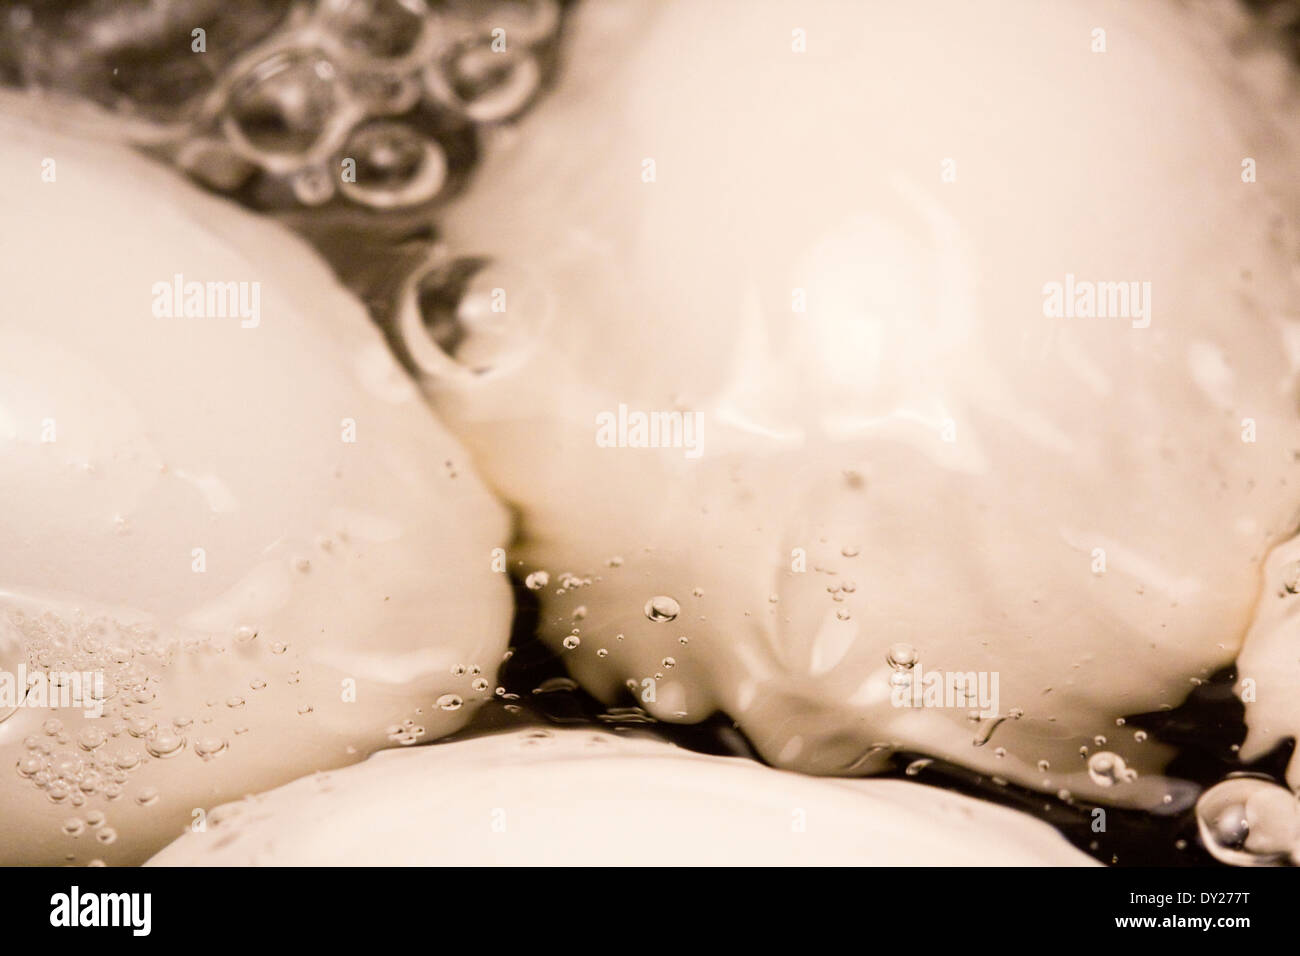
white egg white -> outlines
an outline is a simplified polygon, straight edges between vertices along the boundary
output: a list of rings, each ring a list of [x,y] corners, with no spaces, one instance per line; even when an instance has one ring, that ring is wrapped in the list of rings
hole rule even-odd
[[[914,783],[898,781],[830,781],[769,769],[747,759],[697,755],[657,740],[575,728],[523,730],[379,755],[345,770],[309,776],[278,789],[215,810],[211,827],[184,835],[149,861],[160,866],[413,866],[952,865],[1087,865],[1092,862],[1046,825],[1019,813]]]
[[[140,861],[216,804],[409,740],[431,739],[458,728],[488,691],[506,645],[512,604],[505,576],[494,570],[494,550],[507,543],[507,517],[476,476],[460,445],[439,426],[359,306],[308,249],[277,226],[206,195],[122,147],[89,143],[15,119],[0,128],[0,506],[0,669],[8,673],[97,672],[103,676],[103,716],[86,716],[83,707],[50,708],[47,695],[0,712],[0,861],[10,862]],[[207,282],[257,292],[257,321],[231,297],[208,308]],[[161,305],[162,288],[203,282],[197,308]]]
[[[724,710],[778,766],[829,774],[869,773],[892,748],[926,751],[1036,788],[1143,806],[1184,806],[1190,796],[1158,776],[1168,753],[1120,718],[1177,706],[1197,682],[1233,661],[1253,616],[1265,555],[1297,527],[1297,316],[1291,195],[1274,118],[1237,98],[1226,53],[1207,61],[1174,5],[933,1],[901,5],[775,1],[641,6],[639,19],[578,10],[570,71],[557,91],[490,155],[476,188],[450,215],[448,246],[530,276],[502,321],[516,331],[494,374],[458,375],[407,327],[431,397],[523,522],[512,560],[551,577],[539,594],[544,632],[582,684],[609,701],[635,699],[662,720],[695,721]],[[900,644],[926,672],[998,676],[996,718],[973,706],[896,707],[888,656]],[[699,435],[657,442],[633,422],[635,414],[698,416]],[[1118,786],[1088,774],[1087,757],[1112,750],[1138,773]],[[1295,697],[1270,688],[1272,736],[1295,731]],[[646,615],[646,603],[663,595],[681,607],[672,621]]]

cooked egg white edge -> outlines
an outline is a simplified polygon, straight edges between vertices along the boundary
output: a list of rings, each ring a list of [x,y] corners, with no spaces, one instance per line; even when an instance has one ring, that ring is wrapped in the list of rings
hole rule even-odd
[[[382,754],[343,770],[315,775],[219,809],[205,832],[188,832],[148,862],[161,866],[266,866],[875,865],[1089,865],[1094,863],[1048,826],[1019,813],[923,785],[899,781],[831,781],[770,769],[747,759],[697,755],[656,740],[574,728],[520,731]]]

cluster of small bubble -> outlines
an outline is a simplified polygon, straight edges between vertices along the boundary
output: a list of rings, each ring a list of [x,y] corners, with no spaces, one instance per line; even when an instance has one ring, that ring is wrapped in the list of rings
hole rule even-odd
[[[4,623],[13,629],[25,654],[28,674],[44,673],[53,681],[57,675],[90,675],[93,679],[69,687],[66,699],[60,688],[50,687],[50,715],[40,725],[40,731],[23,738],[23,751],[16,764],[16,772],[53,803],[81,809],[96,801],[114,802],[124,797],[131,773],[153,760],[171,759],[188,750],[208,761],[228,750],[228,740],[205,729],[209,716],[198,723],[186,713],[160,719],[156,702],[162,673],[181,651],[212,646],[205,641],[179,642],[165,640],[149,625],[124,623],[109,617],[46,613],[30,616],[17,609],[8,614]],[[96,808],[67,819],[61,830],[68,836],[79,837],[93,832],[97,843],[108,845],[117,840],[114,829],[105,825],[104,813]],[[158,789],[145,786],[132,795],[136,803],[147,808],[160,800]],[[97,710],[100,716],[87,719],[81,715]],[[29,690],[27,706],[34,704]]]
[[[17,763],[16,772],[45,793],[50,802],[80,807],[96,796],[111,800],[121,797],[129,772],[146,759],[146,754],[133,745],[119,746],[117,740],[145,737],[149,730],[141,719],[128,719],[132,706],[150,704],[156,695],[156,678],[148,662],[167,663],[171,652],[157,641],[157,634],[145,627],[125,627],[104,619],[82,620],[51,614],[29,617],[18,611],[10,618],[26,646],[28,671],[50,674],[95,674],[103,679],[82,688],[89,698],[75,703],[83,710],[101,706],[103,715],[73,732],[57,715],[42,721],[40,735],[29,735],[23,740],[24,753]]]
[[[379,212],[412,210],[439,200],[459,167],[472,164],[479,132],[516,116],[532,102],[548,73],[563,12],[560,0],[276,0],[261,4],[235,0],[222,13],[186,16],[187,0],[162,0],[133,11],[58,10],[57,6],[20,5],[8,11],[3,27],[10,35],[0,75],[10,83],[85,97],[105,107],[124,138],[174,163],[203,184],[264,209],[307,209],[334,203]]]
[[[562,596],[568,592],[587,587],[593,583],[593,578],[589,576],[583,576],[566,571],[560,573],[557,577],[557,582],[559,586],[556,591],[557,596]]]
[[[847,577],[841,577],[839,571],[826,564],[816,563],[812,566],[814,573],[823,574],[832,579],[825,589],[835,607],[836,618],[841,621],[850,621],[853,613],[845,604],[846,600],[857,591],[855,580]],[[843,544],[839,550],[839,557],[851,560],[858,557],[861,552],[860,547],[855,544]],[[779,603],[779,596],[773,593],[769,598],[770,603],[775,604]],[[826,538],[820,539],[823,544],[827,542]]]
[[[505,689],[499,686],[494,689],[479,664],[455,664],[450,669],[451,676],[468,682],[468,691],[464,693],[449,691],[438,696],[432,703],[436,711],[455,712],[465,707],[468,699],[502,699],[517,700],[519,696],[506,693]],[[408,718],[399,723],[389,725],[386,729],[386,736],[389,741],[404,746],[409,746],[420,742],[427,734],[426,728],[416,719]],[[417,708],[415,712],[417,718],[423,714],[423,708]]]
[[[408,746],[419,742],[426,732],[425,728],[421,725],[417,724],[415,720],[409,718],[398,724],[390,725],[386,731],[387,739],[391,742],[404,746]]]

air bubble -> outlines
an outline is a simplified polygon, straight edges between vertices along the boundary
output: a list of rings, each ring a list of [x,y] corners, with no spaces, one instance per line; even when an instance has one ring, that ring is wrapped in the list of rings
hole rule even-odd
[[[343,154],[356,161],[355,182],[348,178],[341,181],[338,187],[348,199],[372,209],[385,210],[404,208],[429,202],[438,196],[447,180],[448,164],[446,156],[439,144],[405,124],[389,120],[376,120],[354,130],[343,148]]]
[[[298,49],[278,52],[256,64],[235,80],[230,89],[224,128],[232,143],[241,153],[277,172],[285,172],[290,165],[297,166],[309,155],[327,153],[337,146],[346,128],[333,65],[316,51]]]
[[[533,270],[479,256],[448,259],[435,251],[432,258],[413,273],[402,291],[398,325],[410,358],[421,372],[433,378],[474,382],[482,376],[507,372],[524,362],[543,338],[553,310],[553,295]]]
[[[896,670],[909,670],[913,668],[919,659],[916,650],[911,644],[901,643],[892,644],[887,653],[886,661],[889,666]]]
[[[228,745],[224,739],[213,737],[208,737],[197,740],[194,747],[194,752],[200,757],[208,761],[226,750]]]
[[[148,738],[146,742],[146,750],[153,756],[159,758],[169,758],[179,753],[186,746],[186,738],[182,735],[164,731],[158,731]]]
[[[436,703],[439,708],[445,711],[454,711],[459,709],[463,704],[463,699],[459,695],[453,694],[444,694],[437,699]]]
[[[439,103],[477,123],[485,124],[503,121],[518,113],[530,102],[540,85],[541,73],[536,57],[517,45],[508,47],[504,54],[493,51],[489,37],[472,37],[450,48],[423,72],[427,89]]]
[[[545,571],[537,571],[529,574],[525,579],[525,584],[528,589],[536,591],[545,587],[549,582],[549,574]]]
[[[1093,782],[1102,787],[1109,787],[1119,784],[1129,782],[1136,778],[1136,772],[1128,768],[1123,758],[1113,752],[1102,751],[1093,754],[1088,761],[1088,773]]]
[[[122,770],[127,771],[131,770],[138,766],[141,761],[141,755],[134,751],[124,751],[115,758],[115,766]]]
[[[36,756],[28,756],[19,760],[17,764],[17,770],[20,775],[27,777],[31,777],[41,770],[45,765],[44,760]]]
[[[359,67],[382,65],[387,69],[409,67],[411,58],[418,58],[432,38],[428,19],[422,14],[425,0],[333,0],[320,6],[321,23],[327,30],[332,49],[337,49],[342,58],[357,58]]]
[[[1271,865],[1284,863],[1300,836],[1300,809],[1292,792],[1266,778],[1254,776],[1239,776],[1226,779],[1203,793],[1197,802],[1196,813],[1200,837],[1207,850],[1221,862],[1236,865]]]
[[[664,595],[660,595],[651,598],[645,605],[644,610],[645,615],[649,620],[659,623],[669,622],[675,619],[680,612],[680,605],[674,598]]]
[[[577,635],[570,634],[565,637],[562,642],[563,645],[566,649],[571,650],[575,649],[580,645],[581,641]]]

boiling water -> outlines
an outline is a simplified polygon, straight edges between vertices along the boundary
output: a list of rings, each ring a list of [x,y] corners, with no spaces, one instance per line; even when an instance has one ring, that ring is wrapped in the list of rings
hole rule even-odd
[[[96,124],[122,122],[133,140],[210,188],[287,221],[312,239],[366,303],[401,351],[413,348],[399,321],[413,315],[439,348],[422,355],[402,355],[414,369],[470,379],[506,368],[531,337],[546,335],[544,322],[522,329],[484,327],[492,288],[528,286],[529,279],[498,278],[513,266],[482,256],[451,258],[431,246],[427,217],[469,185],[478,156],[494,137],[509,135],[495,125],[526,110],[556,67],[559,9],[544,3],[516,5],[512,28],[527,39],[505,68],[484,66],[482,23],[463,9],[453,21],[413,20],[401,4],[367,3],[358,17],[312,15],[278,4],[240,4],[228,22],[215,5],[199,5],[216,39],[221,24],[237,25],[202,71],[169,75],[135,49],[132,22],[103,12],[107,53],[95,59],[71,55],[90,41],[35,13],[10,10],[6,31],[7,75],[14,84],[56,89],[89,98],[111,115],[95,114]],[[1125,865],[1282,862],[1293,840],[1294,801],[1278,787],[1294,746],[1284,741],[1264,756],[1243,764],[1236,752],[1246,735],[1242,707],[1233,692],[1237,674],[1228,668],[1197,684],[1179,708],[1120,717],[1081,754],[1093,784],[1120,789],[1133,778],[1116,744],[1173,747],[1167,812],[1109,806],[1105,833],[1092,830],[1094,799],[1083,802],[1067,791],[1042,793],[922,752],[873,753],[872,769],[889,776],[957,790],[1021,810],[1055,825],[1078,847],[1102,862]],[[434,698],[428,711],[453,714],[480,700],[470,725],[448,741],[520,725],[585,725],[659,737],[700,752],[759,758],[759,751],[732,720],[716,716],[696,724],[671,723],[640,707],[635,685],[615,704],[602,704],[568,676],[564,653],[593,651],[586,604],[576,606],[559,648],[540,642],[537,592],[566,582],[559,569],[530,571],[518,585],[512,650],[494,687],[488,660],[454,676],[466,686]],[[93,832],[104,847],[119,839],[100,811],[81,809],[90,794],[121,789],[139,761],[194,757],[214,762],[238,747],[239,713],[263,689],[254,680],[212,710],[223,715],[219,730],[178,711],[165,720],[134,724],[123,710],[120,739],[140,740],[143,753],[109,744],[88,730],[70,738],[56,719],[33,741],[17,770],[71,810],[62,828],[70,836]],[[130,661],[153,650],[148,641],[121,652],[111,636],[80,648],[112,657],[106,698],[151,703],[150,678]],[[685,603],[707,615],[714,595],[646,593],[643,617],[654,625],[676,625]],[[387,729],[387,742],[401,746],[427,740],[423,712]],[[672,654],[657,655],[659,673],[682,673],[691,658],[686,634]],[[886,663],[897,675],[918,665],[916,648],[895,644]],[[341,153],[357,160],[356,183],[324,170]],[[187,20],[154,24],[166,36],[189,35]],[[1295,23],[1278,4],[1266,6],[1273,26]],[[995,753],[1001,749],[996,725],[985,729],[981,743]],[[134,797],[141,808],[158,802],[159,790],[148,786]],[[86,661],[39,660],[74,671]],[[858,544],[836,547],[845,560],[858,556]],[[840,601],[853,585],[840,583],[827,600]],[[259,43],[257,57],[229,56]],[[293,670],[286,667],[278,682],[293,685]],[[303,702],[298,714],[309,719],[314,707]],[[358,234],[370,245],[357,255]]]
[[[638,704],[637,694],[629,690],[618,706],[606,706],[569,679],[562,657],[536,638],[539,602],[526,586],[516,584],[517,612],[509,657],[500,671],[496,701],[485,706],[464,730],[444,740],[448,743],[516,728],[557,726],[569,728],[587,726],[667,740],[685,749],[706,754],[761,759],[736,723],[720,714],[699,723],[667,723],[657,720]],[[1093,831],[1095,801],[1076,801],[1068,795],[1042,794],[925,754],[896,752],[880,775],[949,789],[1024,812],[1053,825],[1079,849],[1105,864],[1121,866],[1197,866],[1245,863],[1249,860],[1222,840],[1200,834],[1201,814],[1195,801],[1166,813],[1108,807],[1106,832]],[[1115,735],[1146,734],[1151,742],[1168,744],[1178,752],[1165,773],[1195,789],[1209,791],[1233,774],[1247,775],[1246,783],[1279,782],[1295,745],[1285,741],[1265,757],[1246,764],[1236,754],[1245,733],[1242,705],[1233,692],[1234,674],[1229,668],[1192,691],[1183,705],[1170,711],[1128,716],[1115,726]]]

